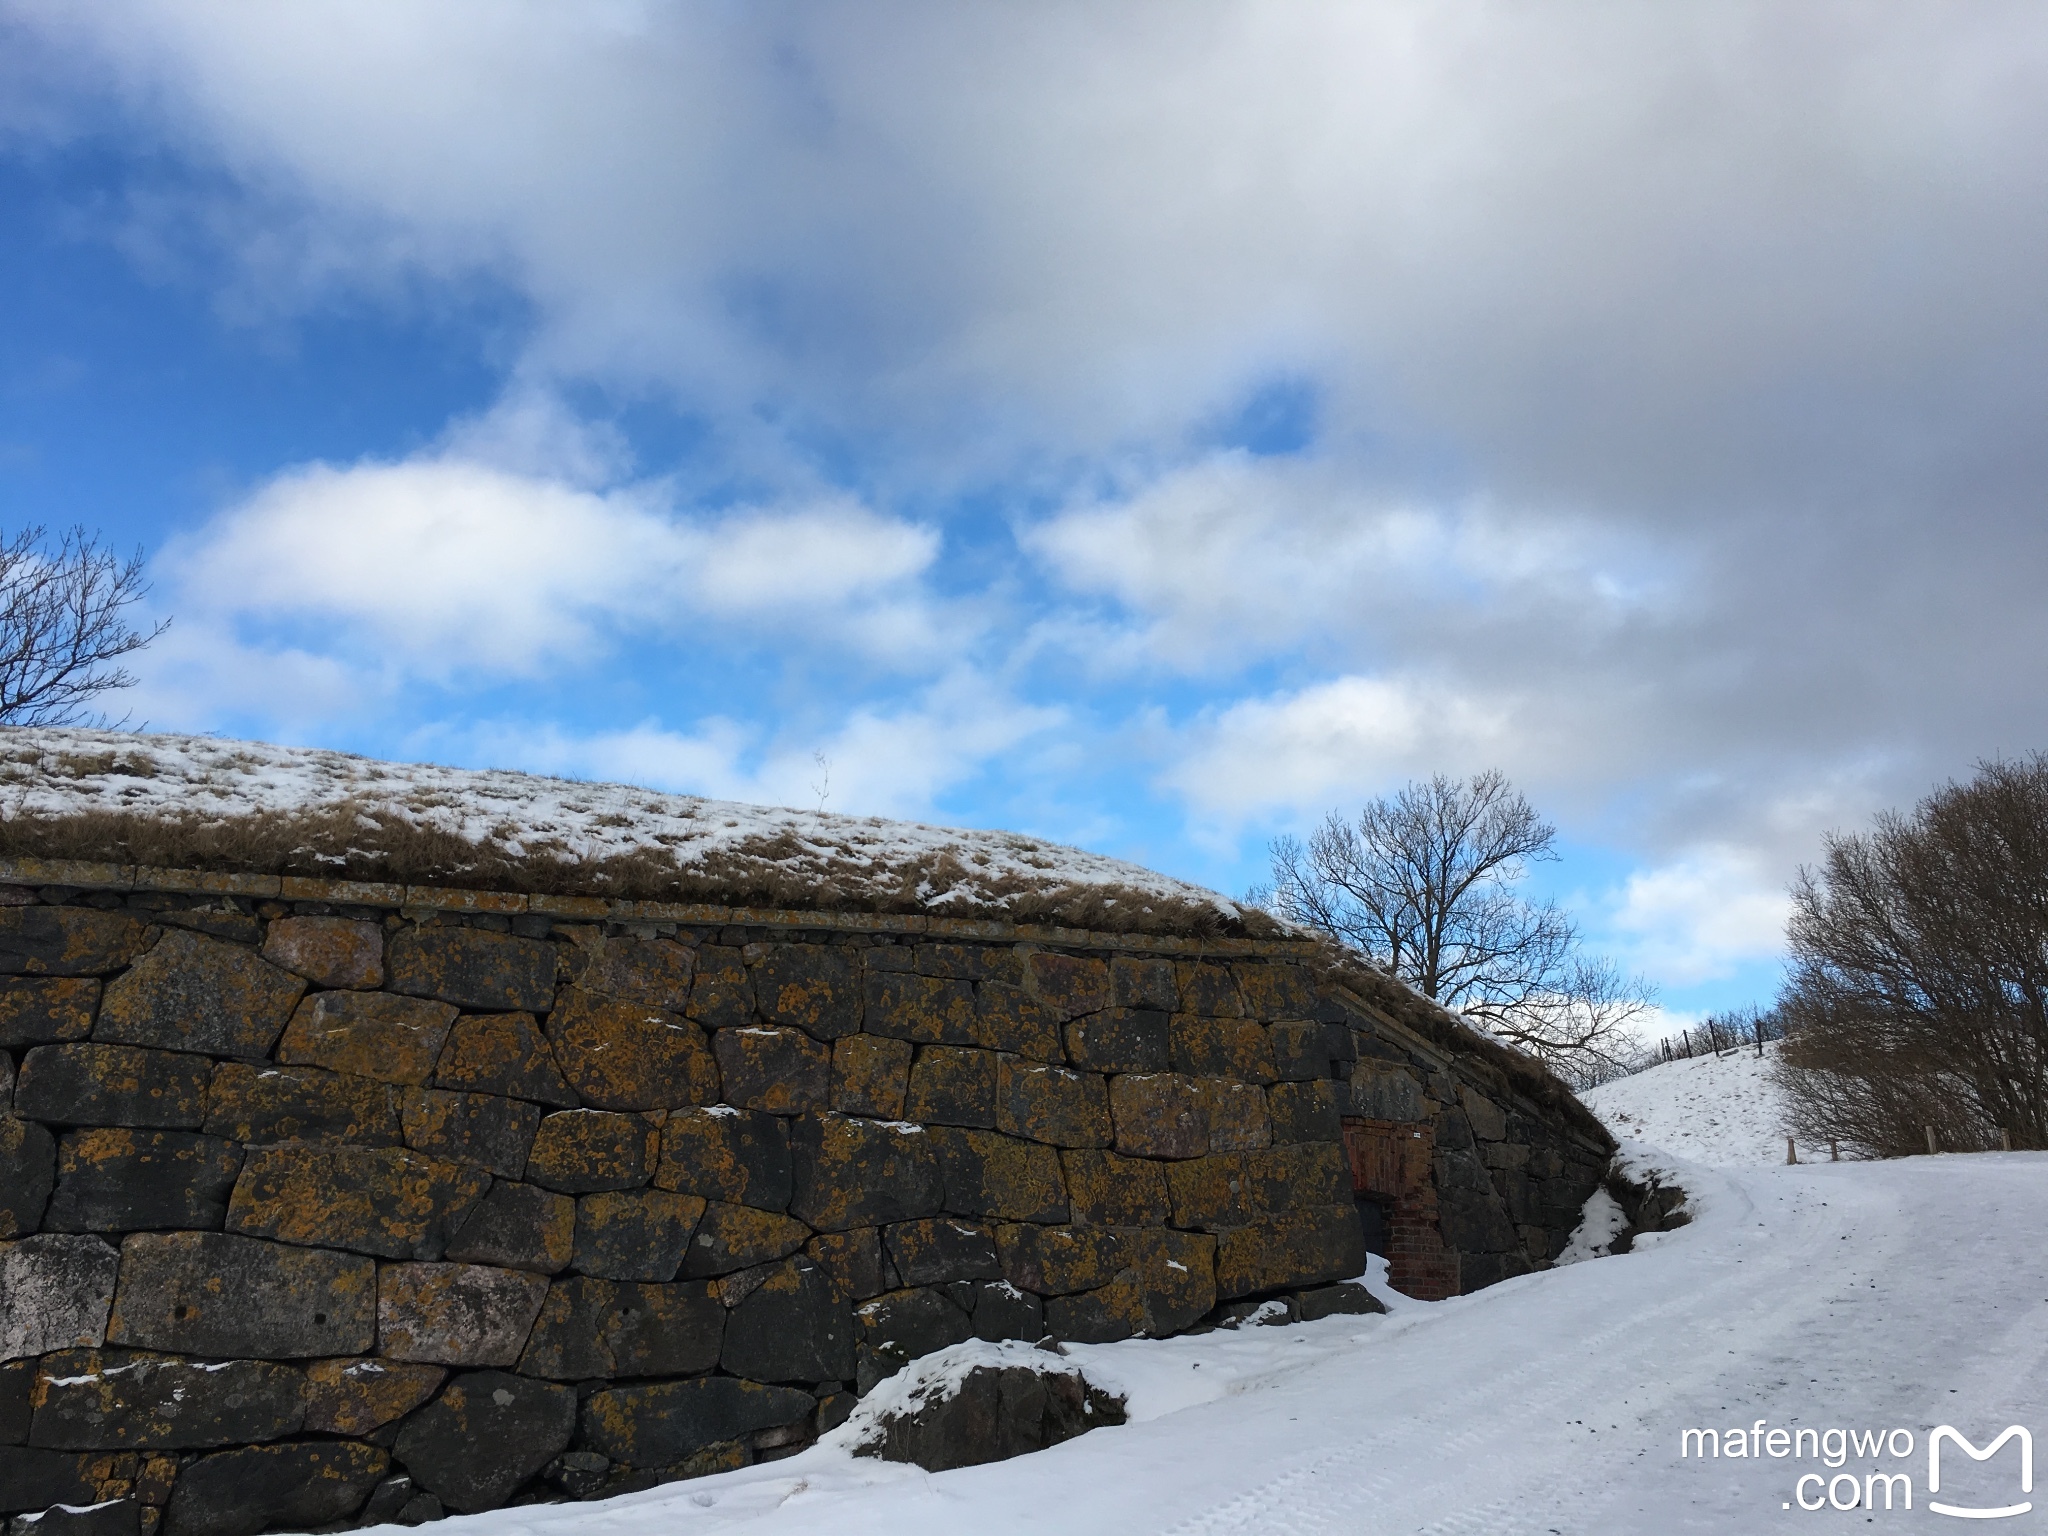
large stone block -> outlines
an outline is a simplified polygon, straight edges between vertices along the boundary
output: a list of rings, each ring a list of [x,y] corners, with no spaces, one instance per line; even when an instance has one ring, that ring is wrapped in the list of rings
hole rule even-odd
[[[1167,1164],[1165,1174],[1173,1208],[1173,1226],[1211,1231],[1242,1226],[1268,1213],[1246,1171],[1247,1158],[1241,1153],[1223,1153]]]
[[[1122,1254],[1124,1266],[1112,1282],[1094,1291],[1050,1298],[1045,1305],[1045,1326],[1055,1337],[1086,1343],[1106,1343],[1136,1336],[1160,1337],[1180,1331],[1200,1320],[1216,1304],[1212,1236],[1154,1229],[1126,1234]]]
[[[230,1232],[293,1243],[346,1249],[389,1259],[438,1259],[464,1216],[490,1185],[488,1174],[396,1149],[289,1145],[250,1148],[230,1202],[226,1227]]]
[[[304,1427],[307,1432],[362,1436],[397,1420],[430,1399],[447,1375],[446,1369],[436,1365],[357,1357],[313,1361],[305,1368]]]
[[[547,1040],[528,1013],[459,1018],[452,1027],[436,1067],[435,1087],[500,1095],[558,1107],[577,1107],[581,1102],[560,1071]]]
[[[747,1026],[717,1031],[713,1043],[725,1097],[734,1106],[780,1115],[794,1115],[825,1108],[831,1095],[831,1050],[799,1029]]]
[[[1040,1295],[1056,1295],[1095,1289],[1114,1281],[1121,1266],[1122,1243],[1117,1233],[1098,1227],[1044,1226],[1030,1223],[1006,1224],[996,1230],[1003,1278],[1018,1289]]]
[[[843,947],[821,944],[749,944],[745,953],[759,1010],[772,1023],[801,1029],[818,1040],[833,1041],[857,1032],[861,1026],[862,989],[851,953]]]
[[[585,991],[649,1008],[680,1012],[688,1006],[696,956],[688,946],[669,940],[645,940],[614,936],[592,943],[575,984]]]
[[[111,1343],[200,1355],[296,1358],[366,1354],[375,1339],[375,1266],[369,1258],[318,1249],[292,1247],[228,1234],[179,1232],[132,1235],[124,1241],[119,1258],[119,1287],[105,1333]]]
[[[976,1010],[973,984],[962,981],[927,977],[906,973],[870,973],[864,979],[864,1027],[867,1033],[927,1044],[975,1045],[984,1043]]]
[[[1106,1226],[1163,1226],[1169,1221],[1171,1208],[1162,1164],[1148,1159],[1125,1157],[1112,1152],[1078,1149],[1061,1152],[1062,1167],[1070,1197],[1073,1222]]]
[[[885,1291],[883,1255],[879,1229],[870,1227],[815,1236],[805,1247],[805,1253],[824,1268],[842,1294],[854,1300],[863,1300]]]
[[[1069,1205],[1057,1153],[1053,1148],[988,1131],[934,1127],[930,1132],[942,1169],[946,1209],[955,1214],[1011,1221],[1058,1223],[1069,1219]]]
[[[792,1129],[793,1193],[790,1212],[818,1231],[841,1231],[939,1214],[945,1193],[931,1136],[915,1126],[815,1114],[796,1121]]]
[[[1109,1145],[1112,1135],[1107,1086],[1102,1076],[1006,1057],[1001,1062],[997,1092],[996,1128],[1010,1135],[1064,1147],[1100,1147]]]
[[[1272,1136],[1265,1092],[1258,1084],[1209,1078],[1200,1080],[1199,1086],[1210,1129],[1209,1147],[1212,1152],[1246,1151],[1271,1145]]]
[[[981,982],[998,982],[1020,986],[1024,978],[1022,957],[1016,949],[1007,945],[927,943],[915,945],[912,969],[923,975]]]
[[[575,988],[566,988],[546,1027],[557,1064],[586,1105],[613,1110],[648,1110],[715,1102],[719,1097],[719,1073],[699,1027],[677,1014]]]
[[[706,1028],[718,1029],[742,1027],[754,1021],[755,1008],[752,984],[740,949],[727,946],[706,945],[699,949],[687,1014]]]
[[[1347,1204],[1291,1212],[1262,1219],[1218,1237],[1216,1259],[1216,1291],[1220,1301],[1264,1292],[1353,1278],[1365,1270],[1364,1233],[1354,1205]]]
[[[1026,955],[1026,986],[1032,993],[1066,1019],[1096,1012],[1111,1005],[1109,966],[1103,961],[1044,951],[1032,951]]]
[[[948,1395],[936,1394],[881,1412],[870,1435],[856,1453],[916,1464],[931,1473],[989,1463],[1045,1449],[1097,1428],[1124,1423],[1124,1399],[1094,1386],[1072,1365],[1056,1371],[1026,1364],[972,1366]]]
[[[90,1033],[98,1005],[101,982],[88,978],[13,980],[0,983],[0,1050],[11,1050],[36,1045],[83,1039]]]
[[[1324,1141],[1335,1142],[1341,1134],[1341,1122],[1336,1093],[1338,1085],[1328,1080],[1278,1082],[1267,1090],[1267,1101],[1273,1141],[1277,1143]]]
[[[1317,986],[1314,975],[1306,966],[1275,960],[1241,962],[1232,967],[1240,996],[1248,1016],[1262,1020],[1301,1019],[1313,1016],[1317,1001]]]
[[[846,1301],[832,1284],[826,1271],[808,1259],[796,1258],[775,1266],[728,1316],[720,1358],[725,1371],[751,1380],[775,1382],[812,1382],[850,1379],[856,1370],[854,1332]]]
[[[117,1125],[172,1129],[198,1129],[204,1121],[212,1062],[203,1057],[124,1045],[74,1042],[35,1047],[26,1054],[13,1094],[15,1113],[25,1118],[74,1126]]]
[[[1244,1157],[1247,1186],[1255,1203],[1263,1210],[1277,1212],[1305,1207],[1341,1205],[1354,1199],[1351,1172],[1341,1144],[1333,1141],[1282,1145],[1251,1153]]]
[[[0,1443],[0,1513],[39,1512],[54,1505],[87,1506],[96,1502],[105,1466],[104,1458],[46,1449]]]
[[[976,1288],[975,1304],[971,1314],[975,1337],[992,1342],[1010,1340],[1038,1341],[1045,1337],[1044,1300],[1035,1294],[1022,1291],[1003,1280],[981,1282]]]
[[[0,1245],[0,1361],[20,1359],[81,1346],[94,1347],[104,1342],[120,1259],[114,1248],[90,1236],[43,1234]]]
[[[775,1115],[718,1105],[671,1111],[663,1125],[661,1158],[653,1182],[660,1188],[768,1210],[786,1210],[791,1196],[791,1164],[788,1121]]]
[[[618,1283],[589,1276],[554,1281],[519,1362],[519,1372],[555,1380],[582,1381],[600,1378],[688,1375],[711,1370],[718,1362],[728,1312],[702,1283]]]
[[[555,946],[543,941],[465,927],[432,925],[402,929],[387,944],[387,965],[391,990],[406,995],[437,998],[465,1009],[537,1013],[553,1006],[556,980]]]
[[[128,914],[81,907],[37,906],[0,908],[0,974],[71,977],[104,974],[128,965],[151,943],[152,929]]]
[[[553,1274],[569,1267],[573,1256],[576,1230],[576,1201],[570,1196],[527,1184],[498,1180],[470,1210],[448,1245],[444,1256],[452,1262],[481,1264]]]
[[[337,991],[317,993],[299,1002],[278,1046],[277,1058],[281,1063],[321,1067],[401,1085],[422,1085],[430,1079],[458,1011],[452,1004],[386,993]]]
[[[832,1108],[840,1114],[889,1120],[901,1118],[914,1048],[908,1041],[875,1035],[857,1034],[838,1039],[833,1049]]]
[[[382,985],[384,966],[384,934],[377,923],[326,916],[296,916],[276,919],[270,923],[262,950],[263,959],[322,988],[374,989]]]
[[[0,1446],[24,1444],[28,1438],[31,1410],[29,1396],[36,1370],[35,1361],[24,1359],[0,1364]]]
[[[582,1443],[617,1462],[641,1468],[675,1465],[704,1447],[739,1439],[763,1430],[801,1424],[810,1417],[816,1401],[806,1392],[727,1377],[702,1377],[693,1380],[611,1388],[591,1395],[582,1405],[579,1437]]]
[[[784,1215],[723,1202],[713,1202],[704,1208],[682,1259],[681,1273],[688,1278],[709,1278],[781,1259],[799,1250],[812,1234],[806,1224]]]
[[[1110,1079],[1110,1097],[1116,1150],[1124,1155],[1172,1159],[1200,1156],[1208,1152],[1210,1139],[1207,1106],[1199,1083],[1180,1074],[1127,1074]]]
[[[1062,1012],[1020,986],[997,982],[982,982],[976,988],[977,1013],[970,1028],[975,1043],[1037,1061],[1060,1062],[1066,1059],[1061,1043]]]
[[[1352,1112],[1362,1117],[1414,1124],[1424,1118],[1422,1085],[1411,1071],[1368,1059],[1359,1061],[1350,1079]]]
[[[1178,989],[1172,961],[1118,957],[1110,961],[1111,999],[1113,1007],[1141,1009],[1170,1013],[1178,1007]]]
[[[181,1132],[94,1128],[65,1134],[59,1148],[56,1186],[43,1223],[47,1230],[66,1232],[117,1232],[165,1229],[221,1229],[243,1156],[240,1146],[220,1138]]]
[[[1180,962],[1175,965],[1180,998],[1179,1011],[1216,1017],[1242,1018],[1246,1011],[1230,967],[1214,962]]]
[[[389,1468],[389,1455],[375,1446],[350,1442],[307,1442],[240,1449],[202,1457],[181,1471],[164,1517],[165,1536],[252,1536],[270,1529],[300,1530],[316,1528],[353,1517]]]
[[[1077,1067],[1098,1072],[1122,1073],[1127,1072],[1147,1073],[1166,1072],[1170,1066],[1169,1014],[1149,1009],[1115,1008],[1074,1021],[1066,1026],[1066,1049],[1069,1060]]]
[[[579,1273],[623,1281],[666,1282],[674,1279],[708,1204],[702,1197],[654,1189],[586,1194],[577,1199],[573,1266]],[[747,1213],[775,1222],[788,1220],[765,1212]],[[738,1211],[743,1207],[729,1206],[720,1209]]]
[[[1476,1137],[1482,1142],[1503,1140],[1507,1135],[1507,1121],[1500,1108],[1490,1099],[1470,1088],[1461,1085],[1459,1092],[1460,1102]]]
[[[975,1337],[972,1318],[942,1290],[933,1286],[892,1291],[854,1308],[853,1318],[859,1338],[858,1380],[862,1393],[912,1360]]]
[[[568,1110],[549,1115],[542,1120],[529,1155],[526,1177],[532,1182],[564,1193],[579,1194],[639,1187],[650,1181],[660,1156],[660,1127],[653,1121],[636,1114],[598,1110]]]
[[[54,1182],[55,1144],[50,1132],[39,1124],[0,1113],[0,1240],[22,1237],[38,1231]]]
[[[299,1432],[303,1417],[304,1376],[298,1368],[264,1360],[199,1362],[123,1350],[77,1350],[48,1355],[41,1363],[33,1393],[34,1416],[30,1439],[36,1445],[69,1450],[190,1449],[276,1439]]]
[[[903,1113],[905,1118],[915,1122],[992,1129],[996,1120],[997,1053],[988,1050],[950,1046],[921,1046],[911,1072]]]
[[[516,1364],[548,1290],[547,1278],[529,1272],[478,1265],[447,1263],[404,1263],[382,1265],[378,1277],[378,1351],[384,1358],[461,1367],[511,1366]]]
[[[968,1280],[995,1279],[1003,1274],[994,1235],[988,1227],[949,1216],[892,1225],[883,1231],[887,1252],[903,1285],[914,1287]]]
[[[304,1142],[389,1147],[401,1144],[400,1092],[389,1083],[310,1066],[262,1066],[239,1062],[222,1062],[213,1070],[204,1125],[209,1134],[244,1143]]]
[[[1493,1254],[1510,1252],[1519,1248],[1519,1239],[1513,1223],[1499,1198],[1490,1187],[1484,1190],[1439,1187],[1439,1224],[1445,1243],[1454,1250],[1469,1254]]]
[[[1282,1082],[1309,1082],[1327,1077],[1331,1066],[1325,1026],[1311,1019],[1301,1020],[1285,1020],[1272,1024],[1267,1031],[1268,1044],[1273,1056],[1275,1077]]]
[[[415,1152],[456,1164],[481,1168],[505,1180],[522,1176],[543,1112],[537,1104],[496,1095],[435,1089],[411,1089],[402,1096],[400,1111],[404,1143]]]
[[[246,948],[173,928],[130,969],[107,985],[92,1035],[98,1041],[260,1060],[268,1055],[306,986],[305,981],[263,960]]]
[[[576,1427],[577,1399],[571,1388],[491,1370],[457,1376],[438,1398],[406,1421],[392,1446],[394,1456],[418,1482],[452,1509],[468,1513],[497,1507],[565,1449]]]
[[[1206,1015],[1184,1013],[1172,1015],[1169,1028],[1169,1051],[1174,1070],[1191,1075],[1260,1084],[1274,1081],[1276,1073],[1266,1029],[1248,1020],[1214,1018]]]

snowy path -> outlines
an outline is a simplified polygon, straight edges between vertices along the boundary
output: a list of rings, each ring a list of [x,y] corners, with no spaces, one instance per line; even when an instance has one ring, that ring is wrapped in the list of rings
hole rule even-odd
[[[1955,1528],[1924,1509],[1927,1429],[1950,1422],[1981,1443],[2011,1422],[2048,1432],[2048,1261],[2048,1153],[1735,1170],[1685,1169],[1701,1218],[1640,1252],[1523,1278],[1453,1302],[1406,1307],[1393,1316],[1077,1351],[1098,1378],[1123,1373],[1143,1422],[1094,1434],[1041,1455],[936,1476],[857,1460],[824,1445],[789,1461],[594,1506],[532,1508],[476,1517],[497,1531],[615,1533],[933,1533],[1524,1533],[1765,1532],[1839,1523]],[[1809,1460],[1680,1461],[1681,1428],[1748,1426],[1759,1417],[1785,1427],[1911,1429],[1916,1453],[1881,1466],[1913,1477],[1913,1513],[1785,1511],[1799,1473],[1871,1470],[1867,1456],[1838,1469]],[[1980,1469],[1951,1455],[1942,1497],[2008,1503],[2015,1480],[2011,1448]],[[1168,1411],[1189,1397],[1199,1369],[1229,1395]],[[1993,1530],[2048,1530],[2042,1511],[1990,1526]]]

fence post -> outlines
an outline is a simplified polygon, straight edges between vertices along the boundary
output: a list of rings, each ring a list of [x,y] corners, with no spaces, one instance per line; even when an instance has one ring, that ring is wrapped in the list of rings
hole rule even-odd
[[[1925,1131],[1927,1150],[1930,1155],[1936,1154],[1938,1150],[1937,1145],[1935,1128],[1931,1125],[1924,1126]]]
[[[1786,1161],[1788,1165],[1797,1165],[1796,1148],[1794,1138],[1789,1136],[1786,1138],[1787,1154]]]
[[[1831,1139],[1830,1144],[1830,1162],[1839,1162],[1839,1152],[1838,1141]]]
[[[2012,1147],[2011,1135],[2009,1129],[2001,1127],[2000,1134],[2001,1150],[2005,1152],[2012,1152]]]

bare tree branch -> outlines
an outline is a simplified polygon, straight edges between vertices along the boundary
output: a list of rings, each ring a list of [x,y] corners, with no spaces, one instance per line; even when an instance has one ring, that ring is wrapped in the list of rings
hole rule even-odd
[[[99,694],[132,686],[138,679],[114,663],[152,643],[169,625],[163,620],[144,633],[130,626],[125,613],[148,593],[140,551],[123,558],[81,528],[66,530],[53,549],[47,548],[45,528],[35,525],[0,540],[0,725],[56,725],[87,720],[85,704]]]

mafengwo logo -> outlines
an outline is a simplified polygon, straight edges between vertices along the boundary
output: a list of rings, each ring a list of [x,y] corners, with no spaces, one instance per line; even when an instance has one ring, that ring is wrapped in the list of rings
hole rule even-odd
[[[1925,1509],[1936,1514],[1979,1521],[2012,1517],[2032,1511],[2032,1438],[2027,1427],[2010,1424],[1981,1448],[1953,1425],[1937,1425],[1922,1439],[1909,1429],[1867,1430],[1769,1428],[1761,1418],[1748,1428],[1684,1430],[1681,1435],[1681,1458],[1817,1460],[1825,1470],[1799,1472],[1784,1510],[1911,1510],[1916,1493],[1911,1470],[1840,1471],[1852,1456],[1860,1461],[1908,1463],[1921,1443],[1926,1449]],[[1974,1464],[1987,1463],[2015,1442],[2017,1453],[1982,1473]],[[1946,1471],[1949,1498],[1934,1497],[1943,1493]]]

